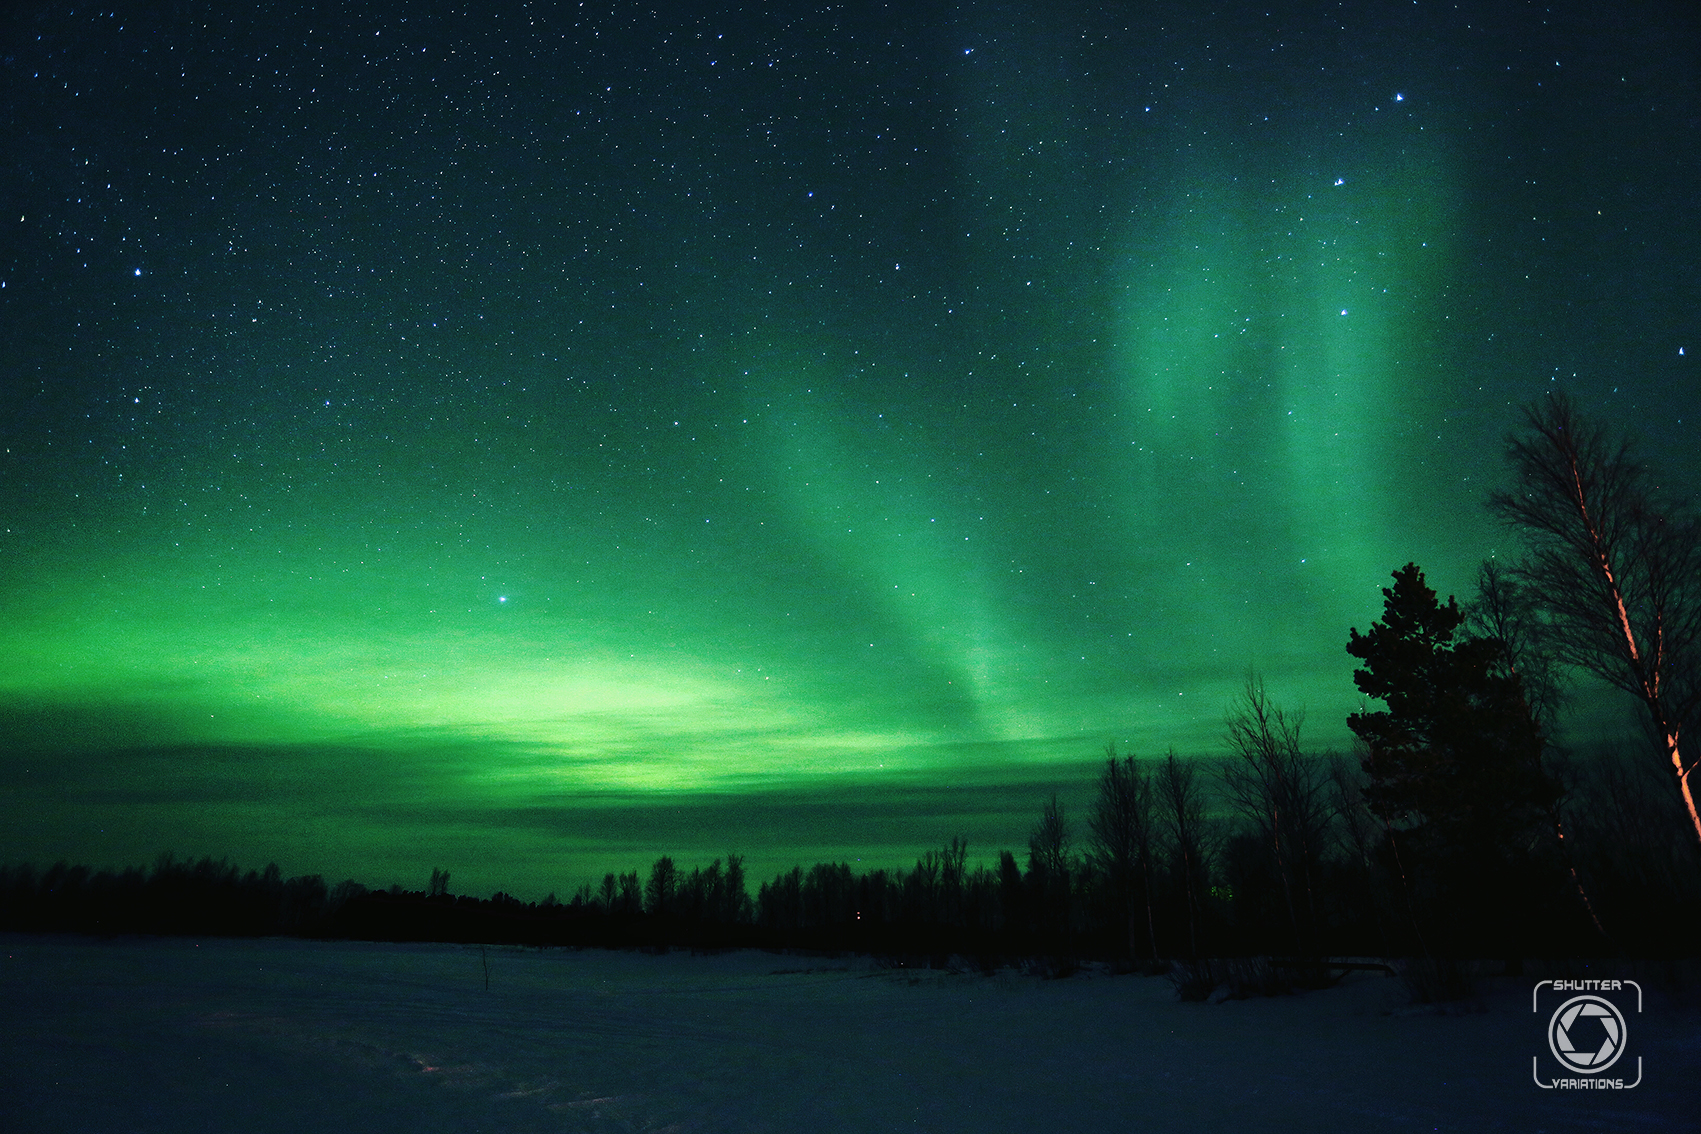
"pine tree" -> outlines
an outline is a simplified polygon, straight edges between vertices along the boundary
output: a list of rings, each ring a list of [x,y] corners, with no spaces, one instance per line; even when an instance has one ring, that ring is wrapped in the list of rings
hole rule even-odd
[[[1359,691],[1386,704],[1386,711],[1353,713],[1348,726],[1365,743],[1366,803],[1384,823],[1403,878],[1414,865],[1436,881],[1457,920],[1506,921],[1506,895],[1495,888],[1531,875],[1529,853],[1557,794],[1541,763],[1544,740],[1515,671],[1505,664],[1499,640],[1458,634],[1466,616],[1452,597],[1443,606],[1414,563],[1395,571],[1393,588],[1384,590],[1384,617],[1364,634],[1351,630],[1348,651],[1364,664],[1353,676]]]
[[[1384,617],[1364,634],[1351,629],[1348,652],[1364,663],[1353,677],[1359,691],[1388,705],[1386,711],[1353,713],[1348,725],[1370,749],[1364,767],[1371,780],[1364,793],[1373,811],[1387,822],[1431,829],[1437,837],[1475,843],[1525,824],[1517,821],[1548,801],[1554,787],[1540,769],[1542,736],[1516,674],[1502,664],[1503,648],[1496,639],[1457,634],[1466,617],[1452,597],[1442,606],[1415,563],[1394,572],[1395,587],[1384,590]]]

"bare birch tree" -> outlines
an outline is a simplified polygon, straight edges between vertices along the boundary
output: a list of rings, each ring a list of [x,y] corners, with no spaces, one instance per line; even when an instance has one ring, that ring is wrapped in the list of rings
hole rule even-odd
[[[1072,836],[1062,807],[1055,793],[1043,808],[1041,819],[1030,834],[1028,864],[1029,876],[1040,911],[1040,923],[1045,929],[1056,933],[1060,939],[1067,941],[1071,926],[1072,857],[1070,852]]]
[[[1494,494],[1489,506],[1501,520],[1525,536],[1530,552],[1516,574],[1537,596],[1559,659],[1592,673],[1636,698],[1644,706],[1697,839],[1701,841],[1701,822],[1690,778],[1697,762],[1687,733],[1701,709],[1701,528],[1694,517],[1664,493],[1629,444],[1584,419],[1562,394],[1526,407],[1524,431],[1509,438],[1508,455],[1516,479],[1513,490]]]
[[[1191,762],[1180,760],[1172,748],[1160,768],[1156,781],[1160,813],[1181,885],[1188,916],[1190,957],[1198,957],[1198,922],[1202,913],[1202,887],[1206,865],[1207,839],[1203,787]]]
[[[1118,758],[1113,743],[1106,746],[1106,763],[1100,777],[1099,790],[1090,819],[1091,849],[1094,860],[1109,881],[1116,899],[1117,911],[1127,924],[1129,951],[1136,952],[1137,923],[1141,920],[1139,906],[1143,907],[1148,956],[1157,956],[1151,886],[1151,863],[1155,832],[1154,798],[1151,774],[1130,755]]]
[[[1303,713],[1285,711],[1270,698],[1260,677],[1248,676],[1243,693],[1230,708],[1225,722],[1231,757],[1222,767],[1223,788],[1230,806],[1257,832],[1277,875],[1296,946],[1307,948],[1317,919],[1314,881],[1332,818],[1327,764],[1305,757],[1299,744]]]
[[[1476,598],[1465,606],[1466,626],[1476,635],[1500,641],[1506,666],[1519,676],[1530,711],[1545,733],[1551,733],[1558,710],[1567,700],[1549,627],[1542,620],[1538,596],[1497,559],[1489,558],[1478,566]]]

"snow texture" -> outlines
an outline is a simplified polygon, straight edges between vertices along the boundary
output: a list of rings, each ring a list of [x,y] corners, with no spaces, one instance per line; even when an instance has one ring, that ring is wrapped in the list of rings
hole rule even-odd
[[[1096,974],[1061,980],[879,968],[868,961],[747,952],[702,956],[494,947],[253,940],[114,939],[0,935],[0,1131],[30,1132],[564,1131],[976,1131],[1653,1131],[1701,1129],[1701,1014],[1654,995],[1632,1026],[1646,1072],[1636,1091],[1544,1092],[1532,1082],[1530,1061],[1545,1033],[1529,1010],[1529,981],[1507,982],[1479,1010],[1448,1015],[1401,1011],[1398,981],[1363,974],[1332,990],[1276,999],[1179,1004],[1164,979]]]

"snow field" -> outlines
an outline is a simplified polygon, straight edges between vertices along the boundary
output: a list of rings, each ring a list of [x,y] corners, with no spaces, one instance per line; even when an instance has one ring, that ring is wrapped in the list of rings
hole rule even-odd
[[[1647,1076],[1637,1091],[1543,1092],[1529,1074],[1546,1023],[1530,1015],[1529,981],[1507,982],[1485,996],[1485,1010],[1446,1015],[1402,1010],[1398,981],[1360,975],[1332,990],[1276,999],[1181,1005],[1162,978],[1089,975],[1054,982],[1003,971],[993,977],[880,968],[868,960],[743,952],[709,956],[288,940],[97,939],[0,935],[0,1129],[19,1132],[290,1131],[925,1131],[954,1132],[1514,1130],[1676,1131],[1701,1129],[1701,1014],[1654,995],[1633,1027]]]

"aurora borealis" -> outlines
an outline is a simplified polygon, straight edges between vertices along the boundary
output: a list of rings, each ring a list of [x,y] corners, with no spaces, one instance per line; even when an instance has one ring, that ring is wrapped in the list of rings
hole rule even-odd
[[[42,3],[7,21],[1,74],[6,132],[0,259],[0,861],[149,862],[162,849],[417,887],[439,865],[465,890],[537,896],[670,853],[688,863],[741,851],[756,877],[801,860],[904,861],[960,832],[976,857],[1022,843],[1046,791],[1080,802],[1106,741],[1145,756],[1220,752],[1223,710],[1250,670],[1306,718],[1311,740],[1345,749],[1353,691],[1346,628],[1375,620],[1391,570],[1416,560],[1439,590],[1466,595],[1483,556],[1515,552],[1481,508],[1518,406],[1562,381],[1588,413],[1631,430],[1691,493],[1698,476],[1701,97],[1694,26],[1673,6],[1460,9],[1424,3],[1352,5],[779,5],[769,15],[710,5],[183,5],[94,11]]]

